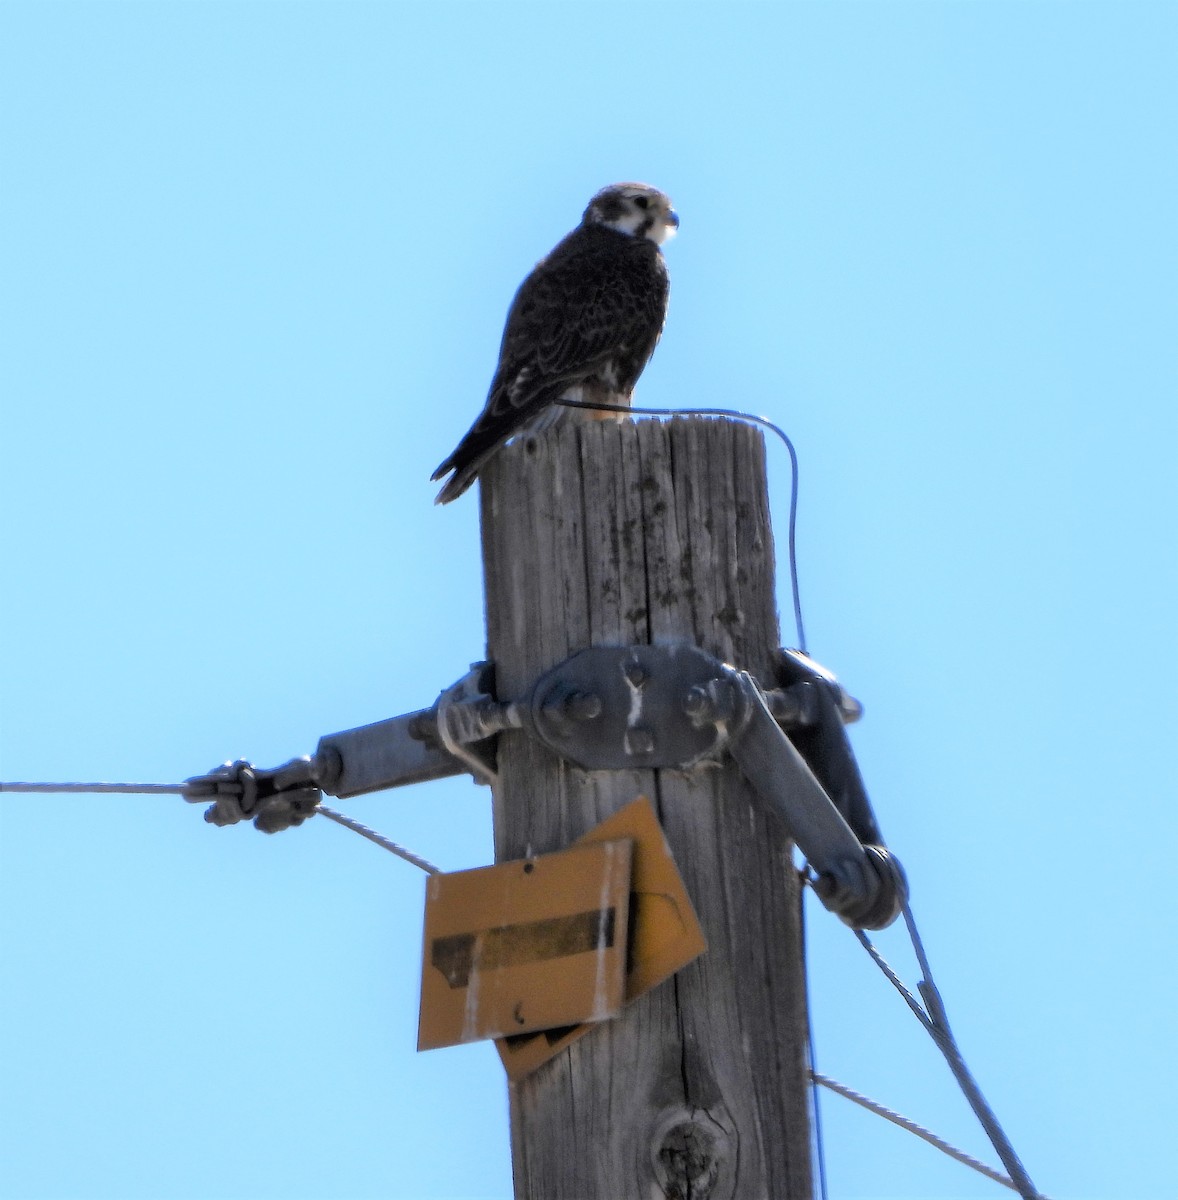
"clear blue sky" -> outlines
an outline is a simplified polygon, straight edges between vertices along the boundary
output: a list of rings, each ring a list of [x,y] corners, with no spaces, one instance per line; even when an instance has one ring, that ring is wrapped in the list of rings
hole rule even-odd
[[[800,555],[810,646],[867,705],[853,739],[885,832],[910,871],[917,914],[966,1054],[1040,1187],[1058,1200],[1173,1197],[1175,1031],[1175,537],[1178,10],[1173,4],[64,4],[0,6],[0,779],[178,779],[239,755],[268,766],[312,749],[320,735],[426,705],[484,652],[475,496],[436,510],[428,477],[482,405],[511,292],[605,182],[639,177],[668,190],[680,211],[667,333],[638,390],[649,405],[745,404],[782,422],[802,456]],[[325,821],[277,837],[210,827],[178,799],[0,798],[0,1194],[7,1200],[503,1200],[511,1191],[504,1080],[490,1047],[414,1053],[423,876]],[[814,1020],[821,1068],[993,1159],[941,1061],[847,931],[818,912],[811,925]],[[1001,1190],[833,1096],[824,1100],[832,1198],[981,1198]],[[456,779],[348,803],[346,809],[451,870],[490,861],[489,793]],[[771,449],[775,500],[783,514],[788,463]],[[880,939],[911,981],[900,935]]]

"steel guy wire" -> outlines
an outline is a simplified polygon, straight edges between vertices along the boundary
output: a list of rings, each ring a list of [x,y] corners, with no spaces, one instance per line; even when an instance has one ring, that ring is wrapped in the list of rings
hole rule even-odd
[[[1028,1200],[1047,1200],[1031,1183],[1013,1150],[1008,1151],[1019,1168],[1012,1178],[1001,1174],[917,1123],[815,1070],[812,1028],[810,1034],[810,1078],[813,1084],[823,1086],[916,1135],[954,1159],[1017,1192]],[[855,934],[885,976],[898,991],[947,1058],[950,1054],[943,1046],[931,1016],[906,986],[863,931],[855,930]],[[973,1079],[973,1097],[963,1084],[951,1060],[950,1066],[970,1104],[1004,1164],[1009,1166],[999,1143],[1010,1144]],[[932,977],[927,957],[905,898],[903,910],[911,939],[927,986]],[[933,1005],[939,1023],[947,1030],[944,1007],[938,993]],[[803,906],[803,968],[808,995],[809,985],[805,947],[804,904]],[[804,885],[813,883],[811,869],[806,864],[800,874]],[[824,1163],[820,1159],[822,1195],[825,1200]],[[989,1122],[974,1103],[975,1095],[988,1117]],[[960,1053],[953,1042],[953,1048],[960,1060]],[[1023,1190],[1019,1182],[1031,1190]]]
[[[47,783],[9,782],[0,784],[0,792],[52,794],[87,793],[158,794],[183,794],[186,789],[185,784],[156,784],[95,782],[89,783]]]
[[[813,1084],[825,1087],[918,1136],[961,1163],[1020,1193],[1024,1200],[1047,1200],[1032,1185],[1026,1173],[964,1064],[948,1026],[943,1004],[933,982],[926,953],[906,901],[902,910],[924,978],[920,986],[927,1010],[905,985],[863,931],[854,931],[862,944],[941,1049],[992,1143],[1012,1175],[1008,1179],[920,1125],[816,1071],[812,1029],[809,1033],[810,1078]],[[97,782],[83,783],[0,782],[0,793],[71,794],[185,794],[189,785]],[[355,819],[319,803],[313,812],[363,837],[428,874],[441,873],[437,866]],[[817,1092],[812,1089],[820,1195],[827,1197],[826,1169]],[[806,956],[803,930],[803,961]]]
[[[967,1099],[1011,1176],[1007,1178],[956,1148],[923,1127],[814,1070],[814,1050],[812,1030],[809,1037],[810,1075],[813,1084],[824,1086],[916,1135],[965,1165],[1018,1192],[1026,1200],[1047,1200],[1035,1188],[967,1067],[949,1027],[945,1010],[909,905],[905,899],[902,911],[923,978],[918,986],[924,1005],[910,992],[863,931],[856,929],[856,935],[882,972],[895,987],[942,1052]],[[758,425],[774,433],[785,445],[792,465],[788,525],[788,554],[792,599],[799,650],[807,652],[801,604],[796,549],[796,529],[799,483],[798,459],[792,440],[771,420],[745,411],[725,408],[666,408],[559,400],[564,407],[653,416],[703,416],[724,417]],[[88,793],[111,794],[185,794],[186,784],[82,783],[12,783],[0,783],[0,792],[52,794]],[[438,867],[359,822],[320,803],[313,811],[362,836],[427,873],[438,873]],[[817,1094],[812,1089],[821,1195],[826,1200],[827,1186]]]
[[[902,901],[902,911],[909,936],[923,976],[918,985],[921,1001],[906,987],[863,930],[854,930],[856,936],[884,975],[898,991],[942,1053],[966,1099],[1007,1171],[1013,1188],[1025,1200],[1046,1200],[1032,1182],[1010,1141],[967,1066],[950,1028],[944,1004],[932,975],[931,969],[906,896]]]
[[[184,794],[190,789],[188,784],[154,784],[97,782],[83,783],[56,783],[0,782],[0,793],[69,794]],[[430,874],[439,873],[440,869],[432,863],[353,818],[319,803],[314,810],[314,814],[319,814],[373,842],[409,863]]]
[[[409,863],[430,874],[440,873],[440,868],[354,819],[319,803],[314,810],[315,814],[323,816],[373,842]]]
[[[1012,1180],[979,1160],[955,1147],[926,1128],[862,1094],[824,1075],[811,1071],[810,1076],[813,1083],[822,1086],[924,1140],[947,1155],[973,1170],[1014,1191],[1018,1190]]]

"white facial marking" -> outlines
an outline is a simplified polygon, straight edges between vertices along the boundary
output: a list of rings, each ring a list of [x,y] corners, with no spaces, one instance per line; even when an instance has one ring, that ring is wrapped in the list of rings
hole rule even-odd
[[[611,221],[604,222],[608,227],[631,236],[637,236],[642,226],[649,221],[652,215],[648,210],[639,208],[630,197],[630,205],[622,215]],[[645,230],[643,236],[660,245],[676,233],[675,227],[668,223],[663,212],[657,208],[653,214],[654,219],[649,228]]]
[[[636,235],[640,226],[645,218],[645,214],[633,206],[615,220],[604,222],[608,227],[631,236]]]
[[[647,236],[657,244],[661,245],[667,241],[676,234],[677,230],[676,226],[671,225],[660,217],[648,232]]]
[[[602,224],[606,227],[629,236],[641,236],[660,246],[676,232],[677,223],[668,197],[652,189],[630,186],[613,191],[623,211],[611,219],[605,219],[601,206],[589,209],[585,219]],[[607,190],[601,194],[603,198],[609,194]]]

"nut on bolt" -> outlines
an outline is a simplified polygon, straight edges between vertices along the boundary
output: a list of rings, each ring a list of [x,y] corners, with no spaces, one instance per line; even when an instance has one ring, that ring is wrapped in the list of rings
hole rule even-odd
[[[558,684],[548,694],[543,700],[542,707],[545,714],[558,727],[567,731],[572,723],[592,721],[599,717],[603,709],[603,703],[600,696],[595,693],[570,689]]]
[[[735,714],[735,702],[732,688],[726,680],[717,678],[689,687],[683,699],[683,711],[696,728],[730,719]]]
[[[706,688],[701,685],[693,685],[688,690],[684,699],[683,708],[686,715],[697,725],[705,724],[714,718],[715,705]]]

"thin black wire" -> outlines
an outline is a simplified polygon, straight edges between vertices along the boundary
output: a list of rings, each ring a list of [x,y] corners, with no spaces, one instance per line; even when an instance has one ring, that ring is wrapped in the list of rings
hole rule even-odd
[[[794,616],[799,650],[808,653],[801,607],[796,548],[796,526],[799,484],[798,458],[792,441],[780,427],[765,417],[738,410],[723,408],[668,408],[635,406],[564,399],[560,399],[555,402],[565,407],[618,413],[657,416],[706,416],[725,417],[758,425],[769,430],[781,439],[789,454],[791,465],[791,482],[788,527],[788,554]]]
[[[807,1039],[810,1074],[810,1096],[814,1134],[816,1166],[821,1200],[829,1200],[826,1162],[816,1059],[814,1029],[810,1018],[811,1006],[809,1001],[810,987],[806,932],[805,893],[806,874],[803,870],[800,874],[801,884],[798,895],[800,940],[803,985],[805,996],[807,1020]]]

